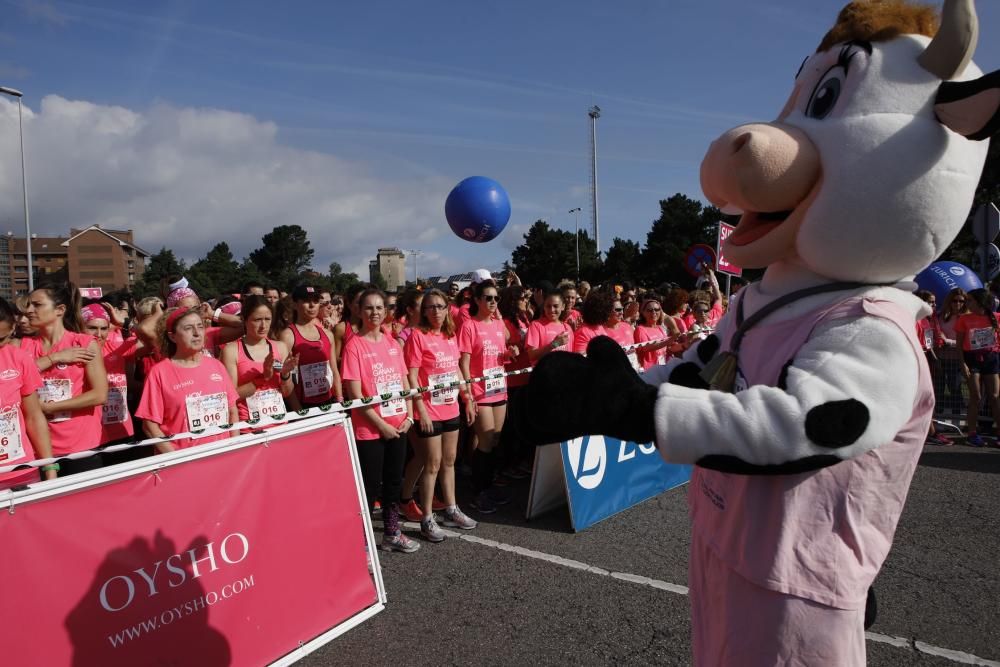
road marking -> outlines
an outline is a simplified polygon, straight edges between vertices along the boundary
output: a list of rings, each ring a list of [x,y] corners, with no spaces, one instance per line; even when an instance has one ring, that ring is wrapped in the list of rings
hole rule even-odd
[[[657,589],[680,595],[687,595],[689,591],[688,587],[631,573],[617,572],[559,556],[479,537],[467,533],[441,529],[446,536],[468,542],[569,568]],[[873,632],[865,632],[867,640],[934,656],[962,664],[975,665],[981,667],[1000,667],[1000,662],[979,657],[965,652],[934,646],[918,640],[891,636]],[[420,524],[414,522],[405,522],[403,527],[420,532]]]

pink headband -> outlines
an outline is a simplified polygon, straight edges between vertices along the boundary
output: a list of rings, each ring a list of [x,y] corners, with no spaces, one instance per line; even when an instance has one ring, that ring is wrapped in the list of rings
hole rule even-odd
[[[190,314],[198,314],[197,309],[185,309],[179,308],[169,315],[166,322],[166,331],[172,334],[175,330],[175,327],[178,320]]]
[[[102,319],[110,321],[110,318],[106,310],[100,304],[91,304],[81,308],[81,316],[84,323],[88,322],[95,319]]]
[[[189,288],[185,287],[180,287],[170,292],[167,297],[166,302],[167,307],[170,308],[177,306],[179,301],[185,298],[193,296],[197,296],[195,292]]]

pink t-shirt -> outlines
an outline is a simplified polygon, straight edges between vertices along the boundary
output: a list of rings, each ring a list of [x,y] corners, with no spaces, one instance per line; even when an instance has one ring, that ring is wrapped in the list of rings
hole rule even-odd
[[[956,334],[965,333],[963,351],[969,352],[998,351],[997,337],[996,332],[993,328],[988,316],[969,313],[960,316],[955,326]]]
[[[570,309],[565,318],[565,322],[574,328],[583,325],[582,315],[579,310],[574,309]]]
[[[665,348],[654,349],[646,348],[639,348],[636,350],[642,370],[646,370],[657,364],[665,364],[669,356],[669,351]],[[636,327],[634,334],[634,342],[638,343],[659,341],[667,339],[669,336],[668,332],[664,326],[658,325],[649,326],[645,325],[640,325]]]
[[[414,327],[404,347],[404,361],[408,369],[417,368],[419,385],[423,387],[445,384],[460,380],[459,359],[460,355],[456,336],[446,337],[440,333],[426,333]],[[459,413],[459,386],[454,388],[437,390],[422,394],[422,400],[429,417],[433,421],[446,421],[456,418]]]
[[[27,432],[21,407],[23,398],[37,391],[42,385],[42,379],[33,358],[14,345],[6,344],[0,348],[0,413],[0,467],[35,460],[35,452]],[[23,470],[0,474],[0,490],[33,482],[40,478],[37,470]]]
[[[556,337],[565,332],[568,334],[567,341],[564,345],[557,347],[556,350],[565,351],[569,351],[569,346],[574,337],[574,333],[571,327],[567,323],[560,321],[553,322],[549,321],[535,320],[529,327],[525,339],[525,346],[529,349],[539,349],[546,348],[554,341]]]
[[[487,380],[472,384],[473,397],[477,404],[489,405],[507,400],[507,391],[506,378],[502,375],[504,371],[503,360],[506,350],[506,328],[502,320],[490,319],[483,322],[470,317],[463,324],[458,335],[458,345],[461,353],[470,355],[470,372],[473,378],[488,376]]]
[[[531,365],[528,359],[525,343],[526,331],[531,322],[520,319],[514,321],[506,318],[502,320],[508,333],[508,345],[518,346],[518,356],[507,360],[504,365],[505,371],[509,372],[524,369]],[[528,383],[529,375],[525,374],[507,378],[509,388],[524,386]]]
[[[590,340],[598,336],[609,336],[607,329],[602,325],[595,326],[583,324],[574,332],[573,342],[571,351],[578,353],[585,353]]]
[[[237,403],[238,395],[223,364],[214,358],[202,355],[196,367],[181,367],[168,358],[156,364],[148,375],[140,403],[136,411],[136,416],[144,420],[156,423],[166,435],[198,430],[229,423],[229,408]],[[229,431],[219,431],[218,435],[208,436],[194,440],[188,438],[171,441],[172,446],[179,449],[212,442],[229,437]]]
[[[609,336],[622,346],[628,346],[634,344],[634,328],[627,322],[621,321],[614,327],[605,327]]]
[[[49,428],[53,454],[57,456],[93,449],[100,444],[101,432],[101,405],[49,415]],[[44,384],[39,390],[39,396],[43,402],[69,399],[80,395],[91,388],[86,381],[86,364],[56,364],[40,374]],[[42,341],[38,338],[23,338],[21,344],[21,349],[34,359],[56,352],[73,348],[85,348],[95,341],[93,335],[65,331],[61,339],[46,352],[42,350]]]
[[[407,372],[403,359],[403,350],[391,337],[383,334],[378,342],[369,340],[363,335],[354,336],[345,344],[342,372],[343,381],[360,381],[362,396],[368,397],[403,391]],[[397,429],[408,416],[408,412],[405,399],[392,399],[378,404],[372,403],[372,407],[384,421]],[[362,408],[351,412],[356,439],[361,440],[373,440],[381,438],[379,430]]]
[[[280,371],[274,371],[270,379],[266,380],[261,377],[263,372],[263,360],[257,362],[247,354],[244,345],[244,338],[228,343],[234,347],[237,354],[237,386],[250,382],[254,383],[256,387],[255,393],[246,398],[242,398],[237,401],[240,421],[246,421],[250,418],[257,419],[265,418],[264,424],[273,423],[270,417],[277,414],[283,414],[285,411],[281,388]],[[269,340],[268,343],[276,361],[280,362],[284,360],[284,354]],[[254,409],[252,415],[248,404],[252,404]]]
[[[116,342],[109,336],[103,347],[103,355],[108,382],[108,399],[101,408],[101,444],[133,436],[134,426],[128,409],[126,365],[134,360],[136,351],[137,339],[132,337],[122,342]]]

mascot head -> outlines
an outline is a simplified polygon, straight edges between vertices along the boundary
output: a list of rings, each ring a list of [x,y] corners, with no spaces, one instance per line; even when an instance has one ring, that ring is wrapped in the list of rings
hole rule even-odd
[[[967,217],[986,157],[988,138],[1000,123],[1000,71],[985,76],[971,60],[977,42],[978,24],[972,0],[945,0],[939,26],[935,9],[898,0],[856,0],[842,10],[835,25],[800,68],[787,102],[775,122],[748,124],[727,131],[712,144],[701,166],[701,181],[706,198],[727,213],[743,213],[739,224],[723,248],[728,261],[746,268],[763,268],[782,261],[795,261],[828,279],[880,283],[908,279],[938,257],[954,239]]]

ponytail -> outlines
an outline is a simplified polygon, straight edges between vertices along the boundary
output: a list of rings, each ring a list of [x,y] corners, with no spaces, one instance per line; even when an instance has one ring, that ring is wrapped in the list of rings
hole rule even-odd
[[[63,284],[49,284],[38,287],[35,291],[44,291],[55,307],[64,306],[63,325],[66,330],[78,333],[83,332],[83,325],[80,312],[82,300],[79,289],[71,281]]]

